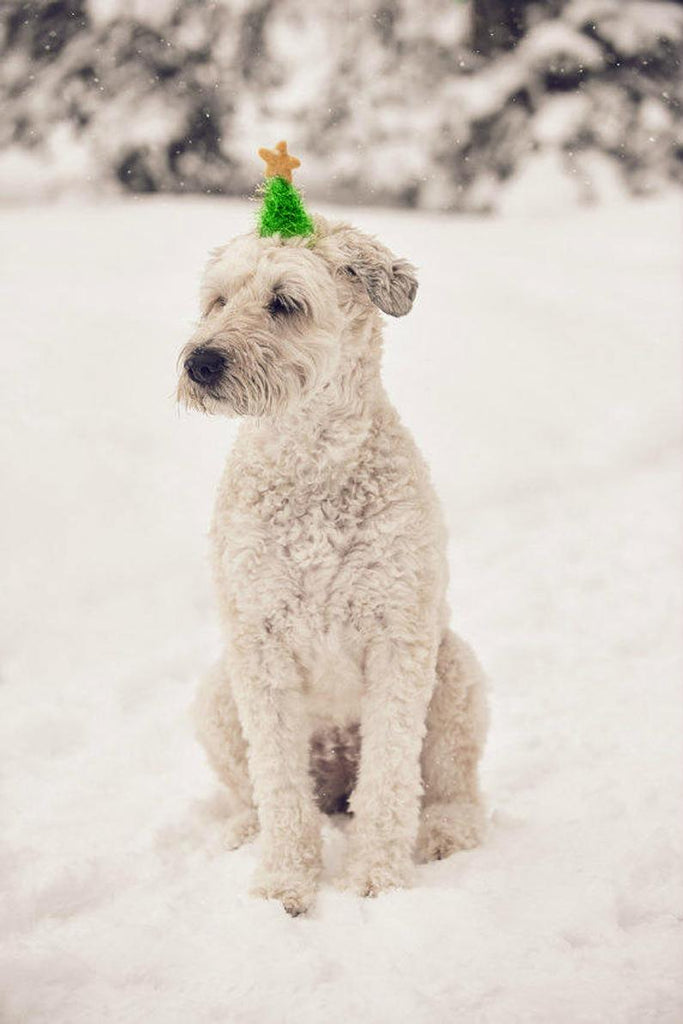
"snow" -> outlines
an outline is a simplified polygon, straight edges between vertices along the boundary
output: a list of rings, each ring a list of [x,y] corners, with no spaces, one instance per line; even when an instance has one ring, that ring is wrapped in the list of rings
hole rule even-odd
[[[523,61],[528,61],[542,69],[551,65],[555,61],[564,62],[587,68],[598,68],[604,63],[600,45],[575,30],[569,25],[558,19],[543,21],[530,30],[519,45],[518,53]]]
[[[204,548],[212,496],[234,425],[175,412],[174,359],[193,322],[197,274],[208,249],[248,225],[253,210],[238,201],[158,200],[3,209],[2,326],[6,352],[0,420],[3,459],[0,740],[4,755],[1,978],[4,1020],[17,1024],[147,1021],[162,1024],[325,1022],[631,1024],[681,1020],[683,784],[681,661],[680,297],[680,203],[667,196],[543,218],[473,219],[358,209],[345,214],[420,264],[422,287],[412,316],[389,325],[385,362],[387,386],[433,466],[450,529],[454,624],[478,648],[492,680],[493,725],[483,770],[492,823],[484,847],[419,869],[415,888],[366,902],[335,891],[330,881],[345,846],[342,827],[326,826],[326,873],[317,907],[308,918],[289,919],[279,907],[247,896],[256,847],[228,853],[221,847],[222,796],[191,734],[187,712],[197,680],[219,646]]]
[[[578,93],[558,94],[548,99],[544,105],[533,118],[533,134],[539,144],[560,147],[564,139],[576,136],[588,119],[587,114],[589,104],[586,98]]]
[[[481,71],[479,75],[454,80],[448,87],[449,99],[460,111],[464,113],[469,121],[491,117],[503,107],[513,93],[521,89],[525,83],[526,67],[513,55],[503,57],[493,64]]]
[[[623,55],[634,55],[644,49],[655,49],[662,40],[678,39],[683,28],[683,14],[677,5],[659,0],[581,0],[572,0],[563,13],[563,17],[571,24],[578,26],[598,24],[600,36]]]

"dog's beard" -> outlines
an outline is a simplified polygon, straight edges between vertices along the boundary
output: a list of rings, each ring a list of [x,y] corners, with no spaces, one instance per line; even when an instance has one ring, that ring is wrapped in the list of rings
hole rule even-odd
[[[188,410],[195,410],[210,415],[223,411],[220,407],[222,402],[221,398],[210,390],[192,382],[184,372],[178,383],[176,394],[176,401]]]
[[[246,416],[262,417],[276,415],[295,405],[299,405],[315,389],[319,374],[315,359],[302,352],[296,360],[282,362],[280,354],[271,346],[262,343],[258,348],[247,350],[225,349],[228,368],[216,386],[205,387],[192,381],[184,370],[178,385],[177,400],[186,407],[209,415],[220,414],[231,417]]]

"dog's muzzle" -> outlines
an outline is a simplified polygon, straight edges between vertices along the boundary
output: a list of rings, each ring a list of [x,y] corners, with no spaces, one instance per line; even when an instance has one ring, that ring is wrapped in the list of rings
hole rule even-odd
[[[200,347],[185,361],[184,367],[191,380],[200,386],[209,387],[218,383],[227,365],[227,359],[223,353],[209,347]]]

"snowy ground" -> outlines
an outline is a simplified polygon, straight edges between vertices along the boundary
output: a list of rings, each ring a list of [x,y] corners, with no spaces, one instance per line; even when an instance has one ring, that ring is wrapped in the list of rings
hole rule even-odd
[[[421,265],[422,288],[413,316],[390,325],[385,364],[389,389],[432,463],[451,527],[454,623],[479,649],[492,678],[494,720],[483,772],[493,820],[485,847],[420,869],[416,888],[367,902],[337,893],[328,882],[345,840],[331,825],[326,834],[327,877],[315,912],[301,920],[246,895],[256,849],[221,850],[222,798],[190,733],[187,711],[197,678],[217,650],[217,636],[205,556],[205,532],[215,485],[233,426],[177,413],[172,399],[176,353],[190,330],[197,274],[207,249],[249,224],[247,204],[192,200],[2,211],[3,459],[0,734],[4,764],[3,1022],[220,1024],[387,1024],[570,1024],[679,1022],[683,1013],[682,753],[680,512],[680,242],[678,204],[668,198],[534,220],[483,221],[357,210],[352,217]]]

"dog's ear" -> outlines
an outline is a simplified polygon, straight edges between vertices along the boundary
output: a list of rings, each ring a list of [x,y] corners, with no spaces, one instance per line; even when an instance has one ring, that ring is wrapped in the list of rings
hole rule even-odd
[[[418,288],[415,268],[405,259],[397,258],[382,244],[374,238],[352,228],[342,227],[335,234],[336,262],[340,271],[356,281],[364,288],[372,302],[384,312],[395,317],[404,316],[411,310]]]

